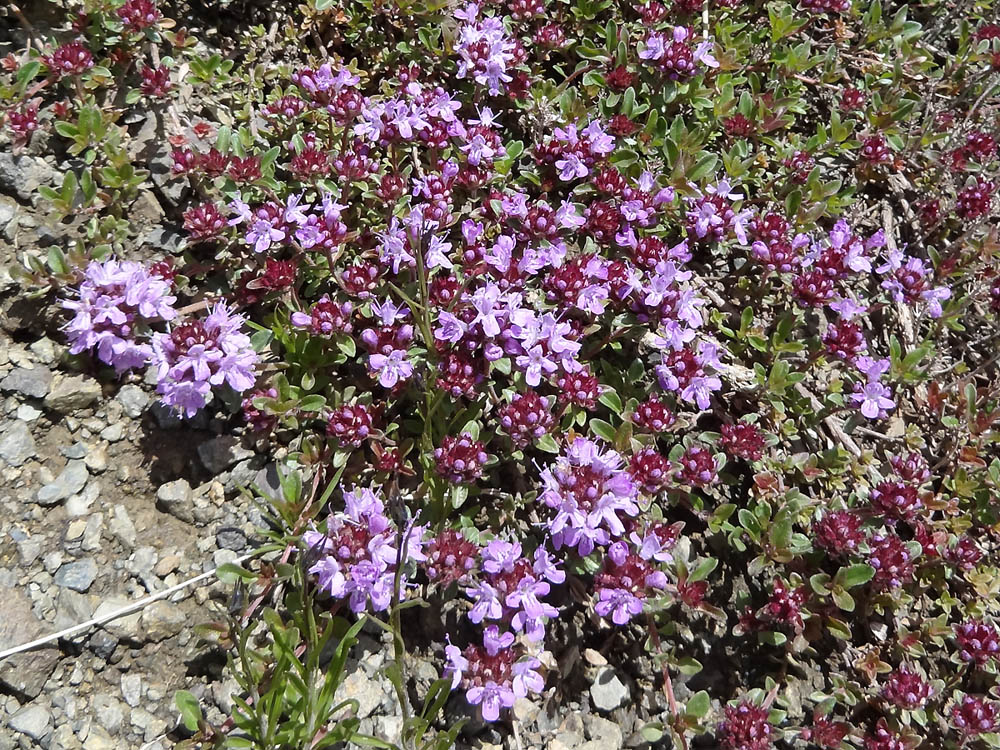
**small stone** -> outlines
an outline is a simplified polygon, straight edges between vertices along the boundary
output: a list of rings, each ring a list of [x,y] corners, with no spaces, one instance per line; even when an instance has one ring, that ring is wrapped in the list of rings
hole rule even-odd
[[[82,491],[87,482],[89,475],[85,462],[81,460],[70,460],[63,470],[55,480],[39,489],[36,499],[39,504],[46,506],[54,505]]]
[[[115,750],[119,747],[106,730],[102,727],[98,725],[92,725],[86,739],[83,743],[83,750]]]
[[[65,534],[65,538],[67,541],[71,541],[79,539],[82,537],[87,525],[87,521],[83,519],[76,519],[70,523]]]
[[[149,397],[143,389],[136,385],[129,384],[122,387],[117,394],[116,399],[122,406],[126,415],[131,418],[137,418],[142,416],[149,403]]]
[[[37,741],[43,737],[51,730],[52,718],[50,711],[42,705],[30,704],[23,707],[11,716],[8,723],[12,729]]]
[[[55,550],[54,551],[47,553],[43,559],[43,564],[46,571],[50,574],[54,574],[62,564],[64,557],[63,551]]]
[[[100,437],[110,443],[114,443],[120,441],[124,434],[124,426],[120,423],[114,423],[103,429],[100,434]]]
[[[253,456],[253,452],[246,449],[241,446],[238,439],[230,435],[222,435],[211,439],[199,445],[198,450],[199,457],[204,467],[217,476],[231,466],[238,462]]]
[[[120,701],[111,696],[103,694],[94,695],[92,709],[99,724],[111,734],[116,734],[121,727],[124,719],[124,712]]]
[[[598,748],[609,750],[620,750],[623,746],[623,735],[622,730],[618,723],[593,715],[586,715],[584,721],[590,741],[598,743]]]
[[[5,193],[15,192],[23,201],[30,201],[40,185],[51,185],[57,176],[56,170],[42,158],[26,154],[15,155],[8,150],[3,150],[0,154],[0,185]]]
[[[106,661],[112,656],[119,643],[119,639],[107,632],[99,630],[92,635],[86,646],[99,658]]]
[[[174,554],[161,558],[152,571],[159,577],[163,578],[177,570],[181,562],[181,556]]]
[[[121,687],[122,695],[126,703],[131,707],[137,707],[141,701],[142,681],[140,674],[123,674],[121,680]]]
[[[22,367],[15,367],[0,383],[0,390],[7,391],[12,391],[20,395],[35,398],[43,398],[49,393],[53,378],[52,373],[45,367],[34,367],[30,369]]]
[[[119,504],[114,507],[112,516],[109,522],[109,528],[112,535],[126,548],[131,549],[135,546],[137,535],[136,529],[125,507]]]
[[[101,494],[101,487],[99,481],[90,481],[82,492],[73,495],[67,499],[64,507],[68,517],[76,517],[88,515],[91,507]]]
[[[104,623],[101,627],[115,637],[136,641],[141,633],[140,612],[134,612],[119,617]],[[112,596],[101,601],[94,613],[94,619],[103,618],[132,604],[132,600],[119,596]]]
[[[88,449],[87,445],[81,441],[77,441],[71,445],[62,447],[59,450],[60,454],[69,459],[82,459],[86,456]]]
[[[189,483],[183,478],[160,486],[157,492],[157,506],[160,510],[169,514],[186,523],[194,524],[194,506],[192,490]]]
[[[106,443],[101,442],[91,447],[84,458],[85,464],[90,471],[94,473],[101,473],[106,469],[108,460]]]
[[[526,698],[517,698],[513,707],[513,713],[516,719],[526,724],[532,722],[538,714],[540,709],[538,705]]]
[[[52,382],[50,390],[44,401],[46,407],[63,414],[88,407],[100,398],[102,394],[101,386],[96,380],[82,375],[68,376],[57,374]]]
[[[25,422],[19,420],[9,424],[0,439],[0,457],[11,466],[18,467],[36,455],[36,447],[30,430]]]
[[[43,413],[42,411],[27,403],[23,403],[18,406],[15,416],[18,420],[23,422],[30,423],[36,421]]]
[[[218,530],[216,534],[216,543],[219,548],[238,551],[242,550],[246,545],[246,536],[240,529],[231,527],[223,527]]]
[[[142,611],[141,622],[145,637],[148,641],[159,642],[176,635],[181,632],[187,622],[187,617],[178,605],[161,600],[152,603]]]
[[[82,593],[88,590],[96,578],[98,569],[96,561],[92,558],[85,558],[61,566],[54,577],[54,583],[58,586],[69,588]]]
[[[68,588],[60,589],[56,598],[56,610],[55,627],[60,630],[74,626],[87,621],[92,617],[93,609],[90,596],[76,592]]]
[[[45,365],[51,365],[55,363],[57,357],[56,348],[53,341],[47,337],[42,337],[28,346],[29,350],[35,355],[39,362]]]
[[[597,673],[595,680],[590,689],[591,700],[595,708],[601,711],[609,712],[623,705],[629,696],[629,690],[612,667],[602,667]]]
[[[144,581],[152,575],[154,567],[158,558],[158,554],[154,548],[149,546],[144,546],[135,550],[129,561],[127,566],[129,571],[135,576]]]
[[[92,515],[88,518],[81,546],[84,551],[93,552],[101,549],[101,540],[104,528],[103,513],[97,513]]]

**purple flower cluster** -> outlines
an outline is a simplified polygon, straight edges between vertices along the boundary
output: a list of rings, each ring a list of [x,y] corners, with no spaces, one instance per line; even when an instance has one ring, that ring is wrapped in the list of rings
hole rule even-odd
[[[92,261],[85,270],[83,280],[75,293],[75,298],[62,301],[63,307],[74,312],[74,316],[64,327],[70,343],[70,353],[77,354],[93,350],[102,361],[114,367],[118,374],[145,366],[153,355],[153,348],[139,337],[147,336],[150,323],[172,320],[177,314],[172,305],[177,300],[171,293],[171,284],[138,263],[111,259],[104,262]]]
[[[502,85],[512,81],[509,70],[515,66],[518,55],[517,43],[508,34],[500,17],[480,17],[480,5],[472,3],[453,14],[463,22],[458,31],[458,38],[455,50],[459,56],[458,78],[472,78],[476,83],[487,87],[490,95],[500,94]]]
[[[399,551],[397,547],[398,531],[396,525],[386,514],[383,499],[369,488],[356,488],[344,494],[345,510],[329,515],[325,532],[315,530],[306,532],[302,537],[308,556],[319,555],[319,559],[310,566],[309,572],[317,576],[319,588],[334,598],[347,600],[352,612],[363,612],[371,604],[373,611],[386,611],[391,604]],[[405,533],[405,563],[424,561],[423,544],[424,526],[411,526]],[[407,580],[405,570],[400,572],[404,588]]]
[[[624,464],[623,458],[614,450],[603,450],[596,442],[579,436],[565,448],[565,455],[558,458],[554,465],[543,470],[541,476],[543,488],[538,500],[556,512],[548,522],[554,548],[575,547],[579,555],[588,555],[598,546],[607,546],[624,535],[626,529],[621,516],[634,517],[640,512],[636,502],[638,490]]]
[[[157,373],[157,391],[166,405],[180,409],[190,418],[205,405],[213,386],[227,385],[238,393],[254,387],[257,358],[249,337],[241,331],[245,318],[232,312],[224,303],[218,303],[204,319],[192,318],[176,323],[168,332],[154,334],[152,361]]]

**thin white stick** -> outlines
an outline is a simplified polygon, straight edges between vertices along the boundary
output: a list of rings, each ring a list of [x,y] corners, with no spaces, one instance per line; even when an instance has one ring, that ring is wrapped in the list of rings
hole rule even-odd
[[[17,654],[59,639],[66,638],[132,613],[143,608],[153,602],[166,597],[197,582],[215,575],[216,569],[209,571],[174,585],[162,591],[157,592],[115,611],[24,644],[0,652],[0,661]],[[244,562],[253,556],[252,552],[232,561],[237,564]]]

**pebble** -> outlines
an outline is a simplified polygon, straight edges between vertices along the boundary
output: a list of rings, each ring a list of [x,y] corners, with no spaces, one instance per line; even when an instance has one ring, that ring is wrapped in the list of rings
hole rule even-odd
[[[42,415],[42,411],[27,403],[23,403],[18,406],[15,415],[18,420],[29,423],[35,421]]]
[[[126,509],[123,505],[119,504],[114,507],[112,516],[109,522],[109,528],[111,533],[125,548],[130,549],[134,548],[137,537],[137,531]]]
[[[126,638],[133,641],[138,640],[141,632],[140,612],[133,612],[105,623],[102,627],[112,635],[121,638]],[[132,604],[132,600],[119,596],[111,596],[103,599],[94,612],[94,618],[102,618],[111,614]]]
[[[115,750],[118,746],[107,731],[102,727],[98,725],[92,725],[86,739],[83,743],[83,750]]]
[[[101,546],[101,539],[104,526],[102,513],[92,514],[88,519],[82,541],[82,550],[90,552],[97,551]]]
[[[160,486],[157,492],[157,508],[173,516],[186,523],[194,524],[194,507],[192,490],[189,483],[183,478]]]
[[[612,667],[602,667],[598,671],[590,690],[591,699],[595,708],[601,711],[609,712],[619,707],[625,703],[629,696],[628,688]]]
[[[37,741],[43,737],[50,731],[52,723],[52,716],[48,709],[40,705],[30,704],[23,707],[11,716],[8,723],[12,729]]]
[[[50,365],[54,364],[57,358],[57,351],[53,341],[46,337],[42,337],[29,345],[29,349],[36,357],[38,361],[45,365]]]
[[[99,724],[110,733],[117,734],[124,720],[124,712],[120,701],[111,696],[104,694],[96,694],[93,699],[92,709]]]
[[[19,420],[11,423],[0,438],[0,457],[11,466],[17,467],[22,465],[36,454],[36,447],[30,430],[25,422]]]
[[[143,389],[138,386],[131,384],[122,386],[117,395],[116,399],[122,406],[126,415],[131,418],[137,418],[142,416],[149,403],[149,397]]]
[[[39,695],[62,655],[56,647],[47,647],[17,654],[0,661],[0,684],[9,690],[33,699]],[[51,627],[39,620],[33,612],[32,603],[25,590],[19,587],[0,587],[0,600],[3,604],[3,615],[0,619],[0,650],[6,650],[30,641],[50,631]]]
[[[142,611],[141,623],[146,641],[159,642],[176,635],[181,632],[187,622],[187,617],[178,605],[162,600],[152,603]]]
[[[26,368],[22,367],[15,367],[0,383],[0,389],[7,391],[12,391],[20,395],[35,398],[43,398],[49,393],[53,378],[52,374],[47,368],[41,367]]]
[[[39,489],[36,499],[39,504],[46,506],[51,506],[80,492],[86,484],[89,476],[85,462],[81,460],[70,460],[63,470],[55,480]]]
[[[122,695],[127,705],[134,708],[138,706],[141,700],[142,686],[142,680],[140,674],[123,674],[121,680],[121,687]]]
[[[124,435],[124,426],[120,423],[116,422],[103,429],[100,433],[100,437],[110,443],[114,443],[120,441]]]
[[[97,564],[94,559],[89,557],[66,564],[59,568],[54,577],[54,583],[58,586],[69,588],[82,593],[87,591],[93,583],[97,575]]]
[[[182,559],[179,555],[173,554],[162,557],[154,568],[154,573],[159,577],[163,578],[176,571],[180,564]]]
[[[225,527],[219,529],[216,534],[216,544],[221,549],[240,551],[246,546],[247,539],[245,533],[239,529],[231,527]]]
[[[369,678],[361,668],[346,677],[337,690],[334,699],[335,704],[351,699],[358,701],[358,708],[355,716],[361,720],[371,715],[382,702],[384,687],[379,681]]]
[[[100,398],[102,391],[100,384],[94,379],[82,375],[68,376],[59,373],[53,378],[50,391],[43,401],[46,407],[62,414],[88,407]]]
[[[102,473],[107,467],[108,458],[107,451],[107,443],[101,442],[91,447],[84,459],[86,465],[89,470],[94,473]]]

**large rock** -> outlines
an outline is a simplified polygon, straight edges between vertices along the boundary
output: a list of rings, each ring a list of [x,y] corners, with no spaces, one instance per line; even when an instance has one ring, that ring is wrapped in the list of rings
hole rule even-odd
[[[36,454],[36,448],[29,426],[24,422],[18,420],[10,423],[0,438],[0,457],[8,464],[12,466],[21,466]]]
[[[15,367],[0,383],[0,388],[4,391],[13,392],[23,396],[35,398],[44,398],[49,392],[53,378],[52,373],[46,368],[38,366],[30,369],[22,367]]]
[[[12,656],[0,662],[0,682],[6,689],[31,699],[37,697],[57,664],[61,653],[53,644]],[[49,627],[33,615],[31,601],[21,589],[0,586],[0,599],[3,603],[3,615],[0,619],[0,650],[6,650],[31,641],[49,632]]]
[[[65,376],[58,373],[53,380],[49,393],[44,400],[44,405],[48,408],[63,414],[88,407],[99,399],[102,394],[101,386],[95,379],[84,376]]]

